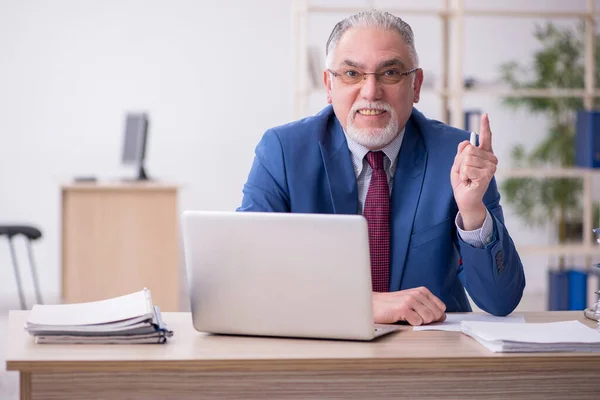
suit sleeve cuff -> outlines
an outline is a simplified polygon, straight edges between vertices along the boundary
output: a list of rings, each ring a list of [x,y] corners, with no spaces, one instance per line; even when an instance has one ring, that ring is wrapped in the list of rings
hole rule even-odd
[[[462,217],[458,211],[455,222],[460,238],[465,242],[476,248],[483,248],[487,245],[492,242],[494,230],[493,220],[488,210],[486,208],[486,216],[481,228],[471,231],[466,231],[462,229],[464,228]]]

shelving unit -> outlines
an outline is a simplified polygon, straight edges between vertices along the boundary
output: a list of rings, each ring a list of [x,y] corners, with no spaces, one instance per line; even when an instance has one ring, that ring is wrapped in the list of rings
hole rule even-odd
[[[440,39],[442,58],[440,88],[423,90],[424,94],[440,96],[441,102],[441,121],[460,128],[464,128],[463,107],[463,98],[470,93],[482,93],[505,97],[581,97],[587,110],[592,109],[594,97],[600,97],[600,88],[596,88],[595,76],[594,31],[594,18],[600,15],[600,11],[596,11],[594,0],[586,0],[586,11],[507,10],[497,9],[466,9],[464,0],[444,0],[440,9],[424,9],[377,7],[377,1],[366,1],[364,7],[342,7],[311,5],[308,0],[295,0],[293,8],[293,44],[295,49],[294,76],[294,118],[300,118],[307,115],[309,95],[316,92],[310,86],[308,62],[308,20],[310,14],[353,14],[369,8],[376,8],[404,16],[436,16],[441,19],[442,35]],[[463,61],[464,51],[464,29],[466,16],[485,16],[511,18],[580,18],[585,20],[585,66],[584,87],[568,89],[557,88],[525,90],[469,89],[465,88]],[[584,187],[583,218],[583,243],[578,245],[518,246],[520,254],[566,255],[593,256],[600,257],[600,247],[592,243],[592,185],[594,176],[600,176],[600,170],[573,168],[571,169],[510,169],[497,171],[497,176],[505,178],[512,177],[533,177],[546,178],[577,177],[583,179]]]
[[[586,256],[588,259],[593,256],[600,257],[600,246],[596,245],[592,240],[594,236],[592,230],[594,227],[592,226],[593,204],[592,193],[593,177],[600,177],[600,170],[596,169],[577,168],[561,169],[508,169],[504,170],[500,169],[496,172],[496,176],[504,178],[515,177],[570,178],[579,178],[583,179],[583,191],[584,195],[583,212],[583,243],[579,244],[556,245],[542,246],[517,246],[520,254],[532,254],[578,256]],[[591,261],[586,260],[586,265],[591,265]]]

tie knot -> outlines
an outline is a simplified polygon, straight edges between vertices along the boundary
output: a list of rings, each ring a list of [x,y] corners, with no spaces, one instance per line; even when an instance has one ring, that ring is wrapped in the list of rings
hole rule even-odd
[[[368,163],[373,170],[383,170],[383,166],[384,154],[382,151],[369,151],[366,156]]]

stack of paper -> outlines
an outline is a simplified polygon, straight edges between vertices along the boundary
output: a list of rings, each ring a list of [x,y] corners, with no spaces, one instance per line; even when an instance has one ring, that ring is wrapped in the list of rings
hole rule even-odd
[[[165,343],[168,337],[172,336],[173,332],[168,330],[162,321],[159,307],[152,304],[151,293],[147,288],[142,291],[110,299],[95,302],[55,305],[34,305],[27,321],[25,328],[35,339],[36,343],[89,344],[126,344],[149,343]]]
[[[472,337],[493,352],[554,352],[558,351],[571,352],[579,351],[590,352],[600,351],[600,332],[583,324],[578,320],[549,323],[508,323],[465,321],[461,324],[462,332]]]

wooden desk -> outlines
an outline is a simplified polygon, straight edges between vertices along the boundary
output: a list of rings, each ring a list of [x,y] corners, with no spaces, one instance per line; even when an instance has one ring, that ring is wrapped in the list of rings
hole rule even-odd
[[[138,291],[145,287],[152,289],[153,303],[159,305],[163,311],[179,311],[180,287],[180,277],[179,220],[177,200],[177,187],[154,182],[118,182],[114,183],[86,183],[67,185],[62,188],[62,300],[66,303],[97,301]]]
[[[32,338],[23,330],[28,311],[11,311],[9,317],[7,369],[20,371],[21,399],[138,399],[161,398],[186,399],[276,399],[337,398],[354,399],[413,398],[434,399],[445,398],[512,399],[598,399],[600,391],[600,354],[582,353],[495,354],[490,352],[473,339],[458,332],[425,331],[417,332],[408,327],[370,342],[355,342],[319,340],[240,337],[202,334],[193,330],[190,313],[164,313],[164,320],[174,332],[174,336],[166,345],[35,345]],[[593,321],[584,320],[580,312],[516,313],[525,316],[527,322],[545,322],[578,319],[593,327]]]

